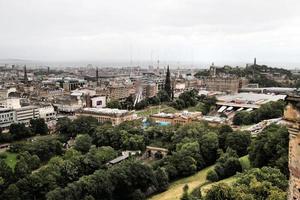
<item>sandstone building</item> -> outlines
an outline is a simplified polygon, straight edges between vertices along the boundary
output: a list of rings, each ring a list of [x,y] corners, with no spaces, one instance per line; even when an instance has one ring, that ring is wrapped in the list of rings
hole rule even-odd
[[[300,96],[287,96],[286,100],[288,104],[284,112],[284,119],[287,125],[289,132],[289,169],[290,173],[289,188],[289,194],[288,199],[291,200],[296,200],[300,199]]]

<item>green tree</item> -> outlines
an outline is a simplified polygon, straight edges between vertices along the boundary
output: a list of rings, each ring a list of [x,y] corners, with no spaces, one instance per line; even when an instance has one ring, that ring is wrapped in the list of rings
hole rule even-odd
[[[1,181],[0,186],[0,193],[2,192],[3,188],[4,188],[10,183],[13,181],[13,172],[11,168],[6,164],[5,160],[0,158],[0,180],[1,178],[0,183]]]
[[[122,107],[120,102],[117,100],[112,100],[108,102],[106,106],[109,108],[116,108],[121,109],[121,107]]]
[[[212,132],[210,132],[206,134],[200,139],[200,147],[201,153],[204,158],[204,159],[208,165],[214,164],[217,158],[217,151],[219,147],[218,137],[216,133]]]
[[[185,176],[190,175],[195,173],[197,169],[197,164],[194,158],[190,156],[186,156],[186,154],[182,152],[175,152],[170,158],[170,162],[173,167],[177,170],[178,176],[184,177]]]
[[[219,179],[218,175],[215,170],[210,170],[207,174],[207,180],[211,181],[212,182],[218,181]]]
[[[117,158],[117,153],[112,147],[108,146],[97,147],[93,145],[89,150],[89,151],[86,155],[83,161],[87,168],[92,172],[100,168],[104,168],[103,167],[108,161],[114,159],[116,156]]]
[[[240,197],[244,197],[241,199],[252,199],[250,200],[259,199],[278,199],[282,200],[287,198],[286,194],[286,190],[288,185],[288,182],[285,176],[277,169],[272,168],[268,167],[264,167],[260,169],[256,168],[247,171],[242,174],[239,174],[237,180],[232,187],[237,191],[235,193],[240,195]]]
[[[77,118],[73,121],[75,128],[75,133],[78,134],[87,134],[92,135],[95,131],[98,125],[99,125],[98,121],[95,117],[89,116],[81,116]]]
[[[32,170],[37,169],[40,165],[40,160],[38,156],[36,155],[32,155],[27,151],[23,151],[25,152],[22,152],[17,156],[18,160],[24,160],[27,164],[30,170]]]
[[[279,168],[287,177],[289,173],[288,166],[288,147],[289,135],[288,131],[286,127],[275,125],[271,125],[264,129],[254,140],[251,144],[249,151],[249,158],[253,167],[271,166]]]
[[[190,156],[197,162],[197,166],[198,170],[199,170],[205,167],[206,165],[206,164],[203,157],[200,152],[200,147],[199,143],[195,141],[196,142],[188,142],[181,144],[180,142],[179,146],[178,144],[176,150],[182,154],[187,155],[185,156]]]
[[[16,124],[11,124],[9,128],[10,133],[12,134],[13,138],[17,140],[32,136],[33,135],[29,128],[26,127],[25,124],[19,123],[14,123]]]
[[[275,168],[269,167],[262,167],[261,169],[257,168],[254,168],[247,171],[243,173],[238,175],[237,182],[236,180],[235,186],[243,186],[243,185],[247,187],[249,186],[252,180],[254,180],[263,183],[268,183],[266,184],[273,186],[271,187],[276,187],[285,192],[288,186],[288,182],[287,178],[284,174],[280,172],[280,170]]]
[[[228,134],[225,141],[225,148],[229,148],[228,147],[236,151],[239,156],[243,156],[247,154],[248,154],[248,147],[250,146],[251,140],[251,136],[249,132],[245,131],[235,131],[237,132],[232,132],[228,133]]]
[[[40,118],[38,119],[31,119],[30,122],[30,128],[33,133],[36,134],[44,135],[48,134],[49,129],[48,128],[47,124],[46,124],[44,119]]]
[[[86,135],[78,135],[75,140],[75,143],[74,148],[79,151],[84,153],[88,152],[92,144],[92,138],[90,136],[85,134]]]
[[[144,150],[145,148],[145,144],[144,137],[141,135],[135,135],[129,134],[125,131],[122,131],[122,135],[121,137],[123,142],[122,147],[123,149],[132,150]]]
[[[220,179],[223,179],[234,175],[238,172],[242,172],[242,167],[238,158],[238,157],[237,153],[233,150],[229,148],[228,148],[225,153],[222,153],[220,157],[217,161],[216,163],[215,170],[218,175],[219,180]]]
[[[20,200],[21,198],[19,196],[19,189],[15,184],[11,184],[3,193],[1,196],[2,199],[9,200]]]
[[[19,179],[20,179],[30,174],[31,170],[30,168],[24,159],[22,159],[17,162],[14,171],[15,169],[15,176]]]
[[[225,142],[228,134],[234,131],[232,129],[229,125],[222,125],[219,129],[219,135],[218,133],[219,143],[219,147],[224,151],[226,151],[226,147]]]
[[[164,90],[160,90],[157,95],[161,103],[162,102],[169,102],[170,101],[170,97],[166,91]]]
[[[183,193],[180,199],[181,200],[191,200],[188,190],[189,190],[189,188],[187,184],[185,184],[183,188]]]
[[[130,199],[135,200],[145,200],[146,198],[145,194],[139,189],[135,190],[130,196]]]
[[[232,188],[226,184],[222,183],[219,184],[211,186],[213,187],[207,192],[205,199],[206,200],[237,200],[234,196],[234,192]]]
[[[158,191],[160,192],[164,191],[168,188],[169,184],[169,180],[168,175],[165,170],[164,168],[158,168],[155,172],[155,176],[157,181],[158,187]]]
[[[171,78],[169,66],[167,66],[167,69],[166,76],[164,89],[168,95],[169,99],[171,98],[172,94]]]
[[[56,125],[56,131],[62,135],[66,136],[67,138],[71,137],[75,137],[76,135],[76,129],[75,125],[72,121],[72,120],[66,117],[62,118],[59,118]]]

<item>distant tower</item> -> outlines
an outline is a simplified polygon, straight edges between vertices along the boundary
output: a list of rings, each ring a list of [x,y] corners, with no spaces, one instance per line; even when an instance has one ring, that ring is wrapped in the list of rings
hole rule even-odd
[[[96,69],[96,76],[97,86],[99,86],[99,75],[98,66]]]
[[[47,73],[49,76],[50,72],[50,67],[47,67]]]
[[[160,61],[158,59],[157,61],[157,70],[159,70],[159,65]]]
[[[213,62],[210,68],[210,76],[215,77],[216,77],[216,67],[214,66],[214,62]]]
[[[256,62],[256,58],[254,58],[254,64],[252,68],[252,75],[254,79],[255,76],[255,70]]]
[[[27,84],[28,84],[28,78],[27,73],[26,64],[24,67],[24,83]]]

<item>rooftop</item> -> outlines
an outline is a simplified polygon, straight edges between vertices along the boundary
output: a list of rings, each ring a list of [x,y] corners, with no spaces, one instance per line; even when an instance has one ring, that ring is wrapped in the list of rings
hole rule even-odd
[[[177,117],[195,117],[201,115],[201,112],[193,112],[183,111],[180,113],[173,113],[175,114],[169,113],[163,113],[163,112],[151,115],[154,117],[172,118]]]
[[[259,105],[264,104],[270,101],[274,101],[283,100],[285,99],[286,95],[282,95],[266,94],[248,93],[237,93],[239,94],[221,96],[217,97],[218,101],[232,103],[250,104],[254,104]]]
[[[0,113],[11,111],[13,110],[10,108],[0,108]]]
[[[82,112],[86,112],[99,114],[110,115],[124,115],[128,113],[131,113],[127,110],[114,109],[108,108],[85,108],[82,111]]]

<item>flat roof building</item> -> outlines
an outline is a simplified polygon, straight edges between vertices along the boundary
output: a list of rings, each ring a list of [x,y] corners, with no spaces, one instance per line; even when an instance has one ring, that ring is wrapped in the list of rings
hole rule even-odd
[[[75,113],[76,116],[90,116],[94,117],[100,122],[111,122],[113,126],[114,125],[118,125],[123,122],[125,121],[129,121],[133,120],[137,118],[135,113],[132,111],[116,109],[104,108],[85,108],[80,110]]]
[[[15,108],[16,116],[16,121],[19,123],[23,123],[27,125],[29,125],[29,123],[31,119],[35,119],[39,118],[39,108],[36,106],[27,106],[23,107],[20,108],[16,109]]]
[[[12,123],[14,123],[16,119],[15,112],[13,109],[7,108],[0,108],[0,127],[1,129],[5,129],[9,127]]]
[[[162,113],[154,114],[150,116],[151,119],[158,123],[165,122],[163,123],[168,123],[173,125],[176,124],[187,124],[193,122],[191,121],[195,121],[199,120],[200,117],[201,119],[202,113],[200,112],[192,112],[184,111],[180,113],[173,113],[175,114],[167,113]]]
[[[217,98],[217,102],[216,104],[220,106],[224,106],[240,108],[249,108],[256,109],[260,107],[261,105],[271,101],[285,100],[286,95],[263,94],[252,93],[237,93],[239,94],[230,95],[218,96]]]

